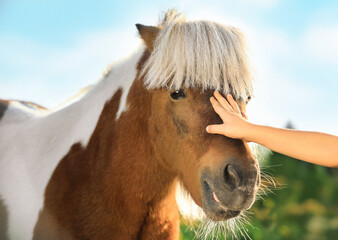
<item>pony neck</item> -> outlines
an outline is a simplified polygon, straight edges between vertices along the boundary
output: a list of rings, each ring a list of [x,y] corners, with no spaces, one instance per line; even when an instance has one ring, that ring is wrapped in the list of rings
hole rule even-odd
[[[117,149],[109,157],[111,165],[105,180],[105,186],[114,183],[110,193],[108,193],[107,198],[112,197],[111,201],[115,203],[110,208],[117,208],[116,214],[124,214],[120,218],[120,228],[127,228],[124,226],[130,226],[124,231],[138,235],[138,239],[143,239],[143,237],[153,235],[155,239],[172,239],[177,238],[179,215],[175,197],[177,181],[176,174],[168,170],[162,166],[161,161],[155,153],[152,144],[148,128],[152,94],[144,86],[142,80],[136,79],[130,88],[127,99],[127,108],[119,117],[112,128],[111,134],[105,130],[103,134],[105,134],[107,143],[115,145],[112,149]],[[107,112],[112,113],[118,109],[113,107],[115,101],[111,101],[106,104]],[[111,114],[110,118],[105,119],[107,127],[116,117]],[[116,199],[123,199],[123,205],[115,204]],[[133,223],[135,229],[131,231]],[[102,113],[105,115],[105,108]]]
[[[119,101],[118,111],[116,115],[117,119],[126,107],[126,99],[132,84],[136,77],[137,71],[136,67],[143,50],[140,49],[124,60],[113,65],[109,70],[82,98],[68,106],[53,113],[48,116],[49,120],[47,121],[53,121],[53,118],[62,118],[63,119],[64,128],[68,134],[72,134],[73,141],[81,142],[82,145],[86,146],[96,126],[105,105],[114,95],[117,91],[122,90],[122,95]]]
[[[45,194],[45,211],[41,214],[36,232],[38,234],[46,221],[48,224],[48,213],[52,212],[59,219],[70,218],[64,221],[65,229],[76,229],[74,223],[83,222],[87,230],[96,235],[91,238],[104,239],[109,235],[114,236],[118,239],[143,238],[141,236],[156,235],[155,239],[166,239],[178,234],[179,220],[178,211],[175,198],[176,186],[176,174],[170,172],[163,168],[154,153],[148,130],[148,120],[150,112],[151,98],[151,93],[144,88],[143,82],[137,79],[137,70],[136,66],[141,53],[137,53],[126,62],[114,69],[80,101],[71,105],[64,110],[78,118],[83,117],[74,128],[79,131],[90,132],[89,136],[76,135],[79,141],[73,144],[56,168],[47,186]],[[72,109],[80,108],[82,115],[77,116],[72,113]],[[62,196],[66,196],[72,193],[65,204]],[[122,81],[128,81],[123,87]],[[73,213],[70,217],[69,213]]]

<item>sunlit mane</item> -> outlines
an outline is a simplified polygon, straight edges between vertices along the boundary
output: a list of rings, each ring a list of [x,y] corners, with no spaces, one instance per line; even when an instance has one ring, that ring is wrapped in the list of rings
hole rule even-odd
[[[248,94],[252,94],[252,77],[249,67],[244,38],[238,29],[213,22],[207,21],[186,21],[184,17],[178,14],[173,9],[166,13],[164,20],[160,23],[160,30],[155,42],[153,51],[143,70],[145,77],[145,84],[149,89],[154,88],[168,87],[172,89],[200,87],[204,89],[216,89],[226,93],[231,93],[237,98],[246,98]]]

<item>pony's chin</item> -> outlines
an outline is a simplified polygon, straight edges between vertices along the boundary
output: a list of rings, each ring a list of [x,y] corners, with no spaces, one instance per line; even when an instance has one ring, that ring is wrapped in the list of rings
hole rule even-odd
[[[241,211],[237,211],[227,210],[220,209],[215,211],[210,211],[204,208],[203,209],[203,210],[207,217],[211,220],[216,222],[219,221],[225,221],[232,218],[237,217],[239,214],[240,216]]]
[[[205,182],[203,186],[202,209],[208,218],[214,221],[223,221],[236,217],[240,215],[241,211],[228,209],[228,208],[223,205],[218,199],[216,195],[207,183]]]

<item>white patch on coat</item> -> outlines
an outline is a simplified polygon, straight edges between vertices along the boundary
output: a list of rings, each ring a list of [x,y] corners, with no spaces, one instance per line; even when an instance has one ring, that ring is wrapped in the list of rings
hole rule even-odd
[[[197,205],[192,198],[190,194],[184,187],[182,183],[178,183],[177,185],[176,194],[176,201],[179,208],[180,213],[183,218],[192,222],[197,220],[198,221],[202,221],[206,219],[206,216],[202,208]]]
[[[86,95],[77,102],[57,111],[49,113],[35,112],[17,102],[11,103],[0,123],[0,193],[7,207],[9,216],[8,227],[8,234],[10,239],[32,239],[33,231],[38,218],[39,211],[43,208],[44,195],[45,189],[54,170],[62,158],[66,155],[73,144],[79,142],[84,146],[86,146],[95,128],[105,103],[111,98],[118,89],[122,88],[124,96],[128,93],[129,87],[136,77],[136,66],[143,50],[139,51],[126,60],[113,66],[110,73],[88,91]],[[125,104],[118,110],[123,111]]]
[[[13,101],[10,101],[4,115],[1,119],[0,125],[9,124],[11,124],[20,122],[24,121],[28,119],[44,116],[48,114],[49,112],[48,110],[37,108],[31,107],[26,104],[19,101]]]

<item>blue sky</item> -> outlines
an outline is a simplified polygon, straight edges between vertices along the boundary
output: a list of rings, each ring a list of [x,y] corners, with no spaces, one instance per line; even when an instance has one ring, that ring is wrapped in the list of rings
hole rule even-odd
[[[95,82],[110,63],[127,56],[140,44],[134,23],[156,24],[161,12],[169,8],[175,7],[186,14],[188,19],[207,19],[238,27],[245,33],[249,44],[252,62],[256,72],[255,97],[248,107],[249,118],[254,122],[281,127],[291,120],[298,129],[322,131],[338,134],[338,103],[337,99],[338,83],[338,1],[330,0],[317,1],[311,0],[251,0],[195,1],[191,0],[155,1],[115,1],[103,0],[99,1],[31,0],[0,0],[0,98],[30,100],[49,107],[55,107],[84,87]]]

